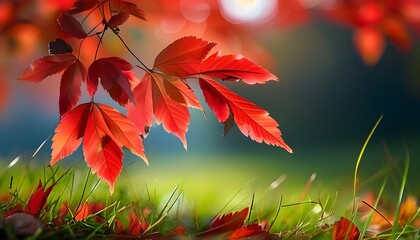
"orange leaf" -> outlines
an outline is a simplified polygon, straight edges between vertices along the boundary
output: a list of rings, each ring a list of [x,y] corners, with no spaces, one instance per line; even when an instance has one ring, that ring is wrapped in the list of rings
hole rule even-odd
[[[200,65],[209,52],[216,44],[192,36],[180,38],[169,45],[159,53],[154,62],[154,69],[157,69],[167,74],[179,77],[183,77],[198,73],[199,71]]]
[[[119,145],[127,147],[131,152],[139,156],[148,164],[148,161],[144,153],[144,148],[140,137],[139,136],[140,132],[132,122],[125,116],[120,113],[115,109],[109,106],[102,104],[97,103],[96,105],[98,108],[108,128],[112,134],[112,136]]]
[[[359,238],[360,233],[357,227],[351,222],[347,219],[341,216],[340,220],[335,222],[334,225],[333,229],[332,240],[345,240],[343,239],[350,240],[358,240]]]
[[[80,206],[76,212],[76,214],[74,218],[78,221],[82,221],[84,220],[90,215],[89,206],[87,202],[84,203],[84,204]]]
[[[188,127],[190,119],[190,115],[187,107],[171,99],[166,92],[163,82],[164,80],[162,75],[158,74],[153,74],[152,77],[154,81],[152,81],[152,89],[153,99],[154,113],[156,120],[158,124],[163,124],[164,129],[168,132],[172,133],[179,138],[182,142],[185,149],[187,149],[186,134]]]
[[[262,142],[283,148],[292,154],[292,149],[285,143],[282,137],[281,132],[278,128],[278,124],[274,119],[270,117],[267,111],[257,106],[253,103],[243,98],[217,82],[211,79],[206,79],[200,78],[199,82],[205,96],[211,96],[215,99],[221,99],[219,100],[210,100],[214,110],[217,105],[217,101],[224,106],[224,104],[228,104],[229,108],[233,115],[235,122],[242,133],[246,136],[248,136],[253,140],[260,143]]]
[[[79,146],[82,140],[85,130],[89,114],[92,104],[90,103],[86,103],[78,106],[73,109],[66,114],[64,116],[55,130],[55,133],[52,139],[52,155],[50,163],[51,167],[53,165],[61,159],[73,153]]]
[[[179,103],[199,109],[203,111],[202,107],[198,99],[195,95],[193,91],[185,82],[180,79],[175,77],[165,76],[164,77],[164,81],[163,81],[165,88],[166,92],[167,92],[171,99]]]
[[[404,225],[414,217],[418,209],[418,206],[416,197],[409,195],[401,205],[401,207],[399,215],[399,220],[402,225]]]
[[[88,166],[91,167],[93,174],[98,173],[98,178],[102,179],[109,184],[111,194],[113,193],[116,180],[117,180],[122,169],[122,163],[123,153],[121,147],[114,140],[111,136],[112,134],[108,128],[104,119],[98,107],[94,105],[92,108],[90,115],[88,119],[84,136],[84,142],[83,147],[85,159]]]
[[[110,8],[112,12],[117,13],[122,12],[126,12],[140,19],[145,20],[146,20],[145,17],[143,10],[140,9],[136,4],[129,2],[118,0],[111,0],[110,3]]]

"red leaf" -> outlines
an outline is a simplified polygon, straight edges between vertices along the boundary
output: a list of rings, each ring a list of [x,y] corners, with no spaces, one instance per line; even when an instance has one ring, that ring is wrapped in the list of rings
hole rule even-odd
[[[384,37],[380,31],[374,28],[370,27],[366,27],[364,28],[360,28],[355,31],[354,36],[354,40],[355,47],[360,56],[366,64],[370,65],[374,65],[378,62],[384,51],[385,47],[385,41]]]
[[[167,92],[171,99],[179,103],[199,109],[203,111],[202,107],[198,99],[195,95],[193,91],[185,82],[180,79],[175,77],[165,76],[163,81],[165,88],[166,92]]]
[[[217,217],[205,235],[209,235],[219,233],[223,233],[233,231],[243,226],[245,220],[248,214],[249,208],[246,208],[239,212],[231,213],[230,213],[220,216]]]
[[[72,54],[68,53],[69,54],[64,54],[48,56],[43,57],[36,60],[32,62],[29,66],[22,74],[18,79],[20,80],[32,82],[39,82],[43,80],[47,77],[54,74],[58,73],[64,70],[75,61],[78,59]]]
[[[60,116],[62,116],[74,107],[78,102],[80,98],[81,94],[81,85],[82,81],[86,78],[86,71],[82,63],[77,60],[67,68],[64,72],[62,76],[60,88],[59,106]]]
[[[127,113],[128,117],[132,120],[139,130],[141,135],[145,137],[148,133],[148,129],[153,125],[153,109],[152,86],[152,80],[150,74],[146,74],[141,82],[134,88],[133,92],[135,96],[135,100],[136,104],[130,103],[127,106]]]
[[[60,13],[57,18],[58,23],[63,30],[64,32],[68,33],[73,36],[80,39],[87,37],[87,33],[84,30],[81,24],[71,15],[64,13]]]
[[[122,12],[126,12],[140,19],[145,20],[146,20],[144,14],[143,10],[139,9],[136,4],[129,2],[118,0],[111,0],[110,2],[111,10],[112,12],[117,13]]]
[[[86,162],[89,167],[91,167],[93,174],[98,173],[98,178],[102,179],[109,184],[111,195],[113,192],[115,183],[122,169],[122,163],[123,153],[121,147],[111,138],[111,134],[104,120],[98,107],[93,106],[90,115],[88,119],[84,136],[84,140],[83,149]]]
[[[250,224],[252,225],[243,226],[234,230],[230,236],[229,235],[229,239],[241,239],[249,237],[255,235],[265,232],[259,224]]]
[[[98,0],[77,0],[74,4],[74,6],[67,12],[70,14],[74,14],[89,10],[93,8],[96,5],[97,1]]]
[[[112,136],[119,145],[127,147],[131,152],[139,156],[148,164],[148,161],[144,153],[144,148],[140,136],[140,132],[136,126],[125,116],[120,113],[115,109],[109,106],[102,104],[97,103],[98,108],[108,128],[112,134]]]
[[[112,28],[119,27],[117,26],[121,25],[127,21],[130,15],[130,13],[126,11],[122,11],[114,15],[109,19],[108,24],[109,27]]]
[[[332,240],[345,240],[343,239],[350,240],[355,240],[359,239],[360,232],[359,231],[357,227],[351,222],[347,219],[341,216],[340,220],[335,222],[334,224],[333,231]]]
[[[29,214],[35,217],[38,217],[40,213],[42,208],[43,208],[48,197],[55,184],[52,185],[45,190],[44,190],[40,179],[39,184],[37,190],[33,193],[32,194],[25,207],[24,212],[25,213]]]
[[[167,74],[179,77],[183,77],[198,73],[199,71],[200,65],[209,52],[216,44],[191,36],[187,37],[184,37],[175,41],[168,46],[159,53],[154,62],[154,68],[159,70]]]
[[[96,92],[99,78],[104,89],[108,91],[111,97],[122,106],[126,105],[129,99],[134,101],[134,95],[131,89],[131,84],[127,76],[122,71],[130,71],[132,68],[131,64],[124,60],[120,58],[116,57],[111,57],[109,58],[102,58],[97,60],[91,64],[88,70],[87,86],[90,96],[93,96]]]
[[[244,57],[239,55],[229,55],[221,56],[219,52],[212,55],[205,60],[202,64],[200,70],[200,74],[202,74],[223,80],[241,80],[248,84],[253,84],[257,83],[262,84],[270,80],[278,81],[277,77],[262,67],[256,64]]]
[[[146,220],[139,219],[134,212],[130,212],[128,216],[129,221],[128,224],[128,234],[135,236],[137,236],[143,233],[148,227]]]
[[[185,135],[188,130],[188,126],[190,121],[190,115],[187,107],[171,99],[165,90],[163,82],[164,80],[162,75],[158,74],[153,74],[152,89],[154,112],[155,117],[158,124],[163,123],[163,126],[166,131],[172,133],[179,138],[182,142],[185,149],[187,149],[187,144]]]
[[[52,155],[50,163],[51,167],[53,165],[61,159],[73,153],[79,146],[82,140],[85,130],[90,110],[92,106],[92,103],[86,103],[78,106],[66,113],[55,130],[55,134],[52,139]]]
[[[262,142],[283,148],[292,154],[292,149],[285,143],[278,128],[278,124],[274,119],[270,117],[268,112],[236,94],[222,85],[211,79],[204,79],[200,78],[199,82],[205,96],[207,95],[206,102],[208,98],[213,109],[225,109],[225,105],[226,103],[233,114],[235,122],[242,133],[246,136],[248,136],[253,140],[260,143]],[[219,120],[225,113],[221,111],[223,113],[216,113]],[[222,107],[216,105],[221,103]],[[212,94],[212,98],[208,97]]]
[[[89,206],[87,202],[84,203],[84,204],[80,206],[76,212],[76,214],[74,218],[76,218],[74,219],[78,221],[82,221],[84,220],[90,215]]]

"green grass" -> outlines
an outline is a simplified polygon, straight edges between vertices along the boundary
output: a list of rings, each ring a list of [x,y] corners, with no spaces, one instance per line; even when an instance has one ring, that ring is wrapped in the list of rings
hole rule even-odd
[[[255,223],[266,224],[266,229],[278,239],[331,239],[333,228],[332,224],[342,216],[352,220],[359,227],[361,239],[419,239],[419,229],[414,227],[419,220],[419,208],[403,225],[399,218],[404,200],[409,193],[407,188],[410,165],[410,157],[407,151],[403,166],[394,159],[370,176],[359,176],[363,155],[369,141],[380,121],[380,118],[373,128],[363,146],[356,163],[353,180],[346,178],[334,180],[332,184],[325,184],[332,179],[324,179],[316,174],[305,175],[298,172],[259,172],[258,163],[254,161],[249,164],[239,164],[243,159],[233,159],[225,163],[223,169],[216,165],[207,165],[204,171],[198,171],[202,162],[186,164],[175,167],[171,166],[157,173],[138,172],[143,167],[137,162],[127,162],[117,183],[114,195],[109,195],[108,186],[96,178],[87,168],[82,158],[70,164],[48,167],[46,162],[36,158],[39,150],[45,142],[29,157],[21,157],[11,165],[0,167],[0,216],[9,211],[25,205],[29,197],[35,190],[40,179],[45,186],[55,185],[40,216],[46,228],[34,234],[30,239],[87,239],[120,238],[130,239],[130,236],[117,233],[117,220],[127,227],[129,214],[134,214],[149,225],[142,232],[141,236],[153,239],[163,236],[172,236],[174,229],[181,227],[189,238],[202,236],[217,216],[249,207],[250,211],[244,223],[249,224]],[[76,221],[77,209],[85,203],[103,204],[103,210],[92,214],[82,221]],[[390,223],[388,227],[377,232],[371,230],[374,213],[380,215]],[[374,192],[376,199],[371,205],[363,201],[362,196],[368,192]],[[15,236],[11,229],[4,228],[0,233],[12,240]],[[363,217],[355,210],[362,206],[367,206],[371,210]],[[67,208],[67,214],[59,215],[64,203]],[[202,157],[204,162],[211,162],[212,156]],[[397,190],[393,191],[389,179],[392,179]],[[226,181],[222,176],[229,176],[230,181]],[[394,193],[385,195],[386,189]],[[220,240],[228,236],[221,234]]]

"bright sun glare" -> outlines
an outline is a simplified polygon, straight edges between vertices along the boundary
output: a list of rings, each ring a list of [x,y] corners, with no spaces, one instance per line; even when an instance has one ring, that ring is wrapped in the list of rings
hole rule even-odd
[[[270,20],[272,16],[276,13],[277,9],[277,0],[219,0],[222,15],[230,22],[234,24],[249,23],[262,23]]]

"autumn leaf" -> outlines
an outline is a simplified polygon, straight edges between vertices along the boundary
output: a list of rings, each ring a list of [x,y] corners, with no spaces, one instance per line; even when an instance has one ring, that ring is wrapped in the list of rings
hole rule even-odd
[[[63,31],[75,37],[80,39],[85,38],[87,37],[87,33],[84,30],[82,26],[73,16],[66,13],[60,13],[57,18],[58,23],[60,27],[61,27]]]
[[[102,203],[92,202],[86,202],[80,206],[79,207],[76,211],[76,213],[74,217],[74,219],[78,221],[82,221],[89,217],[91,215],[93,215],[104,209],[105,207]],[[96,216],[95,220],[97,223],[101,223],[105,220],[104,219],[98,216]]]
[[[82,82],[86,77],[86,72],[85,68],[81,62],[77,60],[68,67],[64,72],[62,76],[60,87],[59,106],[60,116],[62,116],[74,107],[78,102],[80,98],[81,94],[81,86]]]
[[[229,239],[241,239],[245,238],[259,234],[264,233],[266,233],[259,224],[250,224],[252,225],[243,226],[235,230],[229,235]]]
[[[136,97],[136,105],[132,104],[127,106],[128,115],[140,130],[143,136],[147,135],[148,129],[152,126],[153,120],[153,115],[158,125],[162,124],[165,131],[172,133],[181,140],[185,149],[187,148],[186,135],[190,119],[190,115],[187,106],[172,99],[166,90],[164,82],[168,81],[165,76],[158,73],[151,74],[146,74],[144,78],[134,90],[134,94]],[[183,99],[185,103],[187,100]]]
[[[165,80],[162,75],[158,74],[152,74],[152,90],[153,100],[154,114],[157,124],[161,124],[162,122],[163,127],[167,132],[172,133],[179,138],[182,142],[185,149],[187,149],[186,132],[188,131],[188,127],[190,120],[190,115],[187,107],[177,102],[170,98],[166,91],[163,82],[167,80]]]
[[[46,202],[47,199],[55,184],[51,185],[51,186],[44,190],[43,186],[40,179],[37,190],[33,193],[32,194],[27,203],[25,207],[23,212],[31,215],[35,217],[39,217],[39,215]]]
[[[108,22],[108,27],[113,28],[115,28],[121,25],[127,21],[129,19],[130,13],[126,11],[122,11],[112,16],[111,17]]]
[[[183,77],[198,73],[202,62],[209,52],[216,44],[191,36],[181,38],[175,41],[162,50],[155,59],[154,64],[154,69],[159,70],[165,73],[170,75],[179,77]]]
[[[146,163],[148,162],[144,152],[139,130],[135,126],[129,119],[111,107],[102,104],[92,102],[79,105],[64,115],[56,129],[53,139],[51,166],[61,159],[69,155],[77,149],[81,143],[83,135],[84,140],[83,147],[85,159],[88,165],[92,169],[92,173],[97,173],[99,177],[109,184],[111,194],[113,191],[114,185],[122,169],[122,161],[123,153],[121,147],[126,147],[135,154],[139,155]]]
[[[199,82],[204,94],[205,98],[211,109],[214,110],[220,122],[226,121],[228,116],[226,108],[227,105],[233,115],[234,120],[241,132],[246,136],[248,136],[253,140],[260,143],[262,142],[283,148],[292,154],[292,149],[285,143],[278,128],[278,124],[274,119],[270,117],[267,111],[257,106],[253,103],[243,98],[217,82],[211,79],[200,78]]]
[[[204,235],[207,236],[219,233],[224,233],[228,232],[233,231],[243,226],[245,220],[248,214],[249,208],[246,208],[241,211],[225,214],[216,218],[210,227],[209,230],[205,231]]]
[[[87,202],[86,202],[78,208],[76,212],[76,214],[74,218],[75,218],[75,220],[79,221],[83,221],[85,219],[90,215],[89,210],[89,206]]]
[[[144,137],[147,136],[149,130],[153,123],[153,108],[152,85],[152,80],[150,74],[146,74],[141,82],[134,88],[133,92],[135,97],[136,104],[128,102],[127,108],[127,113],[128,117],[132,120],[139,130],[141,135]]]
[[[128,2],[120,0],[110,0],[110,8],[112,12],[117,13],[124,12],[132,15],[140,19],[145,20],[146,20],[143,10],[142,10],[135,4],[131,2]]]
[[[332,240],[345,240],[343,239],[350,240],[358,240],[359,238],[360,233],[358,229],[352,222],[347,219],[341,216],[340,220],[335,222],[334,225],[333,229]]]
[[[61,159],[68,156],[74,152],[80,145],[85,132],[87,121],[92,105],[91,103],[86,103],[78,106],[73,109],[64,115],[60,122],[56,128],[55,133],[52,139],[52,155],[50,163],[51,167],[53,165]]]
[[[172,100],[173,100],[184,105],[199,109],[203,111],[203,109],[198,99],[189,85],[187,85],[184,81],[179,78],[167,76],[163,82],[166,91]]]
[[[60,72],[64,70],[75,61],[78,59],[71,53],[66,53],[68,54],[63,54],[47,56],[38,59],[32,62],[29,66],[29,68],[25,69],[21,76],[17,79],[19,80],[37,83],[52,75]]]
[[[108,58],[101,58],[97,60],[90,65],[88,69],[87,88],[90,96],[94,96],[97,90],[99,79],[104,89],[110,94],[111,98],[123,106],[127,105],[128,100],[134,101],[134,95],[131,89],[131,84],[129,78],[123,72],[132,70],[131,64],[123,59],[116,57],[110,57]]]
[[[67,13],[71,14],[75,14],[83,12],[91,9],[97,4],[97,0],[78,0],[74,2],[73,7],[69,9]]]
[[[256,83],[263,84],[270,80],[274,80],[277,81],[278,79],[275,75],[244,57],[239,55],[226,55],[222,56],[219,51],[206,59],[201,65],[199,73],[205,75],[223,80],[241,80],[248,84],[254,84]]]

